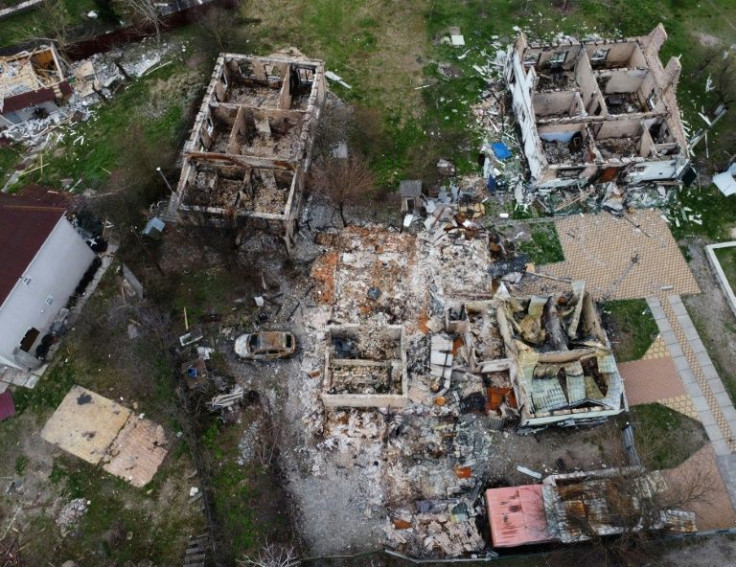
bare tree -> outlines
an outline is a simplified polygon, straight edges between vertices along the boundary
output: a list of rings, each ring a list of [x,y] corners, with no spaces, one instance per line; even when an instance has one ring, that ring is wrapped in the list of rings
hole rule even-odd
[[[218,7],[214,7],[207,12],[197,24],[201,32],[200,37],[204,50],[216,52],[229,51],[238,35],[238,25],[237,14],[230,10]]]
[[[152,0],[117,0],[116,5],[117,10],[133,20],[134,24],[140,26],[147,28],[151,26],[155,29],[157,42],[160,42],[160,37],[162,25],[162,17],[157,3]]]
[[[718,485],[717,470],[696,458],[690,458],[673,469],[650,472],[645,467],[629,466],[629,456],[619,439],[616,427],[601,429],[597,440],[606,447],[607,475],[604,485],[597,495],[602,504],[595,504],[605,511],[606,522],[619,529],[614,539],[601,532],[602,515],[591,506],[570,507],[566,519],[570,527],[582,534],[591,542],[590,553],[595,556],[595,562],[605,565],[637,565],[650,562],[657,549],[652,544],[659,535],[673,528],[667,522],[677,517],[677,511],[693,510],[697,513],[698,508],[709,504]],[[639,436],[638,452],[643,462],[652,461],[652,454],[669,444],[676,443],[680,431],[674,429],[671,436],[655,437],[653,431],[650,437]],[[706,461],[713,456],[702,455]]]
[[[322,198],[338,212],[343,226],[348,225],[345,213],[346,206],[357,205],[365,202],[374,195],[375,187],[374,176],[366,159],[359,155],[352,155],[347,158],[328,158],[319,163],[313,165],[308,181],[309,186],[312,193]]]
[[[237,563],[243,567],[298,567],[301,563],[292,547],[287,547],[271,544],[269,544],[262,549],[256,557],[246,557]]]
[[[28,24],[15,27],[12,31],[12,36],[15,41],[23,42],[30,40],[38,40],[45,41],[55,44],[62,59],[64,49],[69,41],[70,19],[63,0],[44,0]]]

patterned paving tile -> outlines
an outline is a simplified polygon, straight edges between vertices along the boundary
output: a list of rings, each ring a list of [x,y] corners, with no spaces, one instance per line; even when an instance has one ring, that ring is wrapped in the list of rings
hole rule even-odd
[[[658,402],[664,399],[674,398],[686,394],[685,388],[680,380],[677,369],[670,358],[661,358],[659,359],[642,360],[620,363],[618,365],[619,371],[624,381],[626,395],[630,405],[635,405]]]
[[[626,220],[605,213],[564,217],[555,221],[556,226],[565,257],[565,261],[540,267],[539,272],[553,276],[585,280],[587,288],[596,299],[615,299],[642,298],[658,294],[664,289],[670,294],[698,294],[700,290],[667,225],[657,210],[638,210],[627,218],[640,225],[639,229]]]
[[[736,452],[736,437],[733,433],[731,425],[721,409],[722,404],[725,408],[731,405],[729,399],[720,392],[716,394],[710,384],[691,345],[690,340],[692,324],[687,316],[678,316],[673,303],[677,306],[680,302],[679,296],[671,302],[666,293],[659,294],[659,300],[670,323],[674,334],[682,350],[697,384],[702,392],[702,398],[694,398],[693,405],[699,411],[708,410],[713,416],[715,424],[705,426],[711,440],[723,439],[726,443],[725,447],[731,452]]]
[[[663,358],[669,358],[670,354],[668,350],[667,345],[661,335],[658,335],[642,358],[642,360],[658,359]]]
[[[707,496],[686,504],[684,508],[695,513],[696,517],[696,525],[699,530],[722,529],[732,528],[736,526],[736,516],[729,493],[729,488],[726,484],[719,470],[718,459],[714,450],[715,444],[707,444],[683,463],[674,469],[663,471],[670,490],[685,493],[696,485],[709,487]]]
[[[657,402],[692,419],[697,421],[701,421],[699,413],[696,410],[693,405],[692,398],[686,394],[685,394],[671,398],[662,399]]]

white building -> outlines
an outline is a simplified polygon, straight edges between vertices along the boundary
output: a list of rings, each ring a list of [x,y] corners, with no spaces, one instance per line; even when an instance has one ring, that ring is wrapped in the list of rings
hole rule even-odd
[[[66,218],[63,208],[3,195],[0,199],[0,365],[23,369],[36,367],[40,363],[35,357],[35,350],[65,305],[94,259],[94,254]]]

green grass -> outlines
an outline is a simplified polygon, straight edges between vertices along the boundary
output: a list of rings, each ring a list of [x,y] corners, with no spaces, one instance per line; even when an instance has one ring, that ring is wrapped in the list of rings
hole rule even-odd
[[[158,511],[159,507],[169,499],[161,494],[160,484],[152,483],[142,490],[79,459],[66,455],[54,460],[49,479],[52,486],[64,495],[64,503],[78,497],[88,501],[88,508],[72,534],[56,542],[55,556],[80,561],[82,565],[103,564],[122,564],[126,562],[148,559],[156,564],[169,565],[181,560],[185,544],[183,535],[197,528],[192,524],[201,523],[201,518],[190,518],[177,513]],[[35,524],[53,532],[55,528],[49,525],[54,520],[46,515],[35,519]],[[31,560],[37,559],[36,554],[48,553],[48,549],[33,545]],[[173,475],[181,473],[164,463],[165,474]],[[175,495],[180,505],[182,499],[180,495]]]
[[[528,255],[529,261],[537,265],[541,265],[564,261],[564,255],[554,223],[550,223],[532,224],[530,230],[531,232],[530,239],[520,243],[519,247],[521,252]]]
[[[224,525],[231,541],[233,556],[241,556],[243,552],[252,550],[256,547],[261,535],[258,525],[254,520],[254,513],[252,502],[255,496],[248,471],[230,459],[221,466],[213,478],[213,486],[215,490],[215,507],[219,519]]]
[[[58,363],[51,368],[38,383],[34,389],[20,388],[14,392],[14,401],[17,413],[22,413],[30,408],[36,413],[43,415],[51,412],[58,406],[74,384],[78,383],[74,367],[70,364]]]
[[[51,0],[32,10],[4,19],[0,28],[0,48],[11,45],[38,37],[70,40],[77,35],[82,35],[96,29],[98,22],[94,20],[85,20],[84,16],[90,11],[99,9],[94,0]],[[65,27],[65,32],[59,31]]]
[[[25,455],[19,455],[15,461],[15,471],[17,475],[22,476],[25,472],[29,463],[29,458]]]
[[[690,317],[701,339],[705,346],[717,372],[721,379],[732,401],[736,400],[736,375],[728,353],[732,348],[733,338],[736,332],[733,322],[733,315],[727,310],[721,314],[719,324],[714,324],[706,319],[703,313],[694,308],[692,304],[687,301],[685,303]]]
[[[732,290],[736,290],[736,247],[729,248],[720,248],[714,250],[717,259],[722,268]]]
[[[675,238],[680,239],[698,236],[705,236],[713,241],[726,240],[730,237],[730,228],[736,225],[736,196],[726,197],[712,184],[704,187],[695,186],[681,190],[676,201],[669,209],[669,218],[677,217],[677,223],[670,221],[670,228]],[[682,217],[682,207],[688,207],[693,212],[685,211],[686,215],[701,215],[702,224],[691,222]]]
[[[704,445],[706,441],[705,432],[700,424],[678,412],[659,404],[654,403],[634,406],[630,410],[630,420],[635,428],[635,439],[637,450],[644,466],[652,470],[666,469],[675,467],[682,463]]]
[[[604,318],[609,324],[610,328],[609,337],[617,361],[622,362],[640,359],[646,352],[659,332],[659,330],[645,299],[631,299],[629,300],[618,300],[606,302],[603,306]]]
[[[0,187],[2,187],[6,182],[8,178],[13,172],[16,166],[22,160],[22,150],[17,144],[10,144],[12,145],[0,146]]]
[[[150,174],[159,165],[167,166],[169,157],[183,139],[185,132],[184,113],[181,101],[177,98],[159,94],[156,88],[178,74],[186,72],[180,64],[173,64],[158,70],[132,83],[124,90],[116,94],[109,103],[102,103],[93,108],[94,116],[86,122],[77,125],[67,132],[57,147],[49,150],[43,156],[43,167],[28,176],[24,181],[34,181],[54,186],[61,184],[61,179],[71,179],[72,185],[81,180],[78,189],[102,187],[116,169],[123,166],[140,168]],[[152,163],[158,154],[160,162]]]

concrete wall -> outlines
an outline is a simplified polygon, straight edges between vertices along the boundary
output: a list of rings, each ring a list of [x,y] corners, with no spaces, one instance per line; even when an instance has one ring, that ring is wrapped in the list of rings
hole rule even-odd
[[[607,121],[602,123],[595,137],[596,140],[611,138],[636,138],[640,136],[642,131],[642,126],[639,120],[623,120]]]
[[[571,91],[557,91],[555,92],[535,93],[533,99],[533,105],[535,113],[538,117],[543,117],[551,115],[558,115],[563,114],[567,116],[572,116],[579,113],[579,109],[575,105],[577,92]]]
[[[583,56],[579,60],[575,70],[575,81],[580,89],[583,102],[585,109],[591,114],[594,110],[593,100],[595,99],[599,89],[592,71],[592,67],[588,58]]]
[[[638,47],[636,43],[631,41],[616,43],[607,43],[599,45],[595,43],[586,45],[585,50],[588,56],[592,58],[595,52],[602,49],[609,50],[604,63],[596,66],[601,67],[631,67],[630,61],[634,52]]]
[[[679,177],[689,161],[681,157],[676,158],[664,161],[653,161],[637,163],[625,174],[624,181],[632,183],[647,181],[666,180]]]
[[[23,274],[23,278],[30,278],[30,282],[26,285],[21,277],[0,309],[0,356],[14,366],[19,367],[14,361],[13,353],[30,327],[40,330],[38,341],[48,332],[50,326],[75,289],[83,275],[94,259],[94,253],[65,218],[61,218],[37,254]],[[54,298],[50,306],[46,301],[47,297]]]
[[[509,66],[507,70],[507,79],[511,84],[513,109],[521,128],[523,145],[532,178],[538,180],[542,174],[547,164],[543,156],[543,149],[538,138],[531,95],[536,82],[536,74],[533,68],[525,70],[519,53],[527,43],[523,35],[517,41],[516,45],[509,54]]]
[[[611,71],[600,76],[609,76],[604,88],[605,94],[620,93],[633,93],[638,92],[648,72],[644,70],[623,70],[619,71]]]
[[[322,400],[325,407],[332,408],[340,407],[369,408],[392,407],[404,407],[408,402],[408,397],[400,395],[335,395],[322,393]]]

